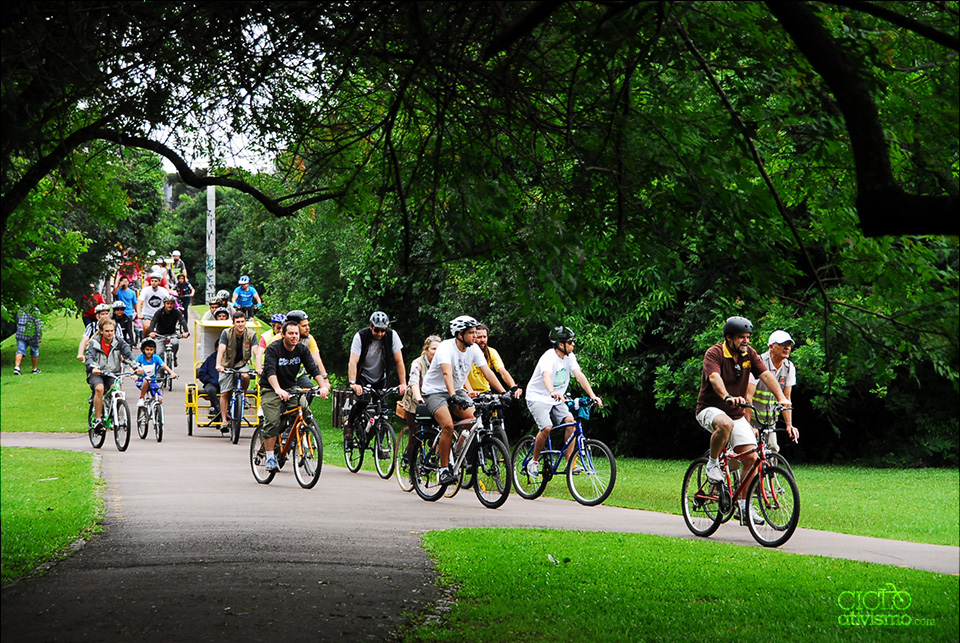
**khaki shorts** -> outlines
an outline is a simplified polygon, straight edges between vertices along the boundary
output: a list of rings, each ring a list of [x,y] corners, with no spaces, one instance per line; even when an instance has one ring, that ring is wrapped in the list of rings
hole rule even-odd
[[[744,416],[738,419],[733,420],[734,426],[728,441],[727,446],[731,448],[744,445],[756,445],[757,439],[749,422]],[[713,421],[719,415],[727,415],[724,411],[715,407],[707,407],[697,414],[696,418],[698,423],[706,430],[712,434],[714,430]]]

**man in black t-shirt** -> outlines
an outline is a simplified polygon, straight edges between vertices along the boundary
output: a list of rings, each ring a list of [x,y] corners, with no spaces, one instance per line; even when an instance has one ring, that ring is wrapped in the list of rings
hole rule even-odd
[[[264,449],[268,456],[266,467],[268,471],[278,470],[278,464],[274,454],[274,448],[281,429],[283,413],[297,406],[299,402],[298,397],[286,392],[297,384],[297,374],[302,365],[320,388],[320,396],[325,399],[329,392],[329,386],[306,346],[300,343],[299,322],[287,320],[283,326],[281,340],[271,342],[264,353],[263,368],[261,375],[262,381],[261,406],[263,413],[263,425]]]

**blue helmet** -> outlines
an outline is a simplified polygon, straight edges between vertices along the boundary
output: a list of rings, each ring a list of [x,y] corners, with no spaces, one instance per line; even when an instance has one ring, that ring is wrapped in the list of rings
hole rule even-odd
[[[240,277],[239,281],[239,285],[249,284],[250,280],[249,276],[245,275],[244,275]]]
[[[271,324],[283,324],[286,320],[286,314],[278,313],[271,316],[270,320]]]

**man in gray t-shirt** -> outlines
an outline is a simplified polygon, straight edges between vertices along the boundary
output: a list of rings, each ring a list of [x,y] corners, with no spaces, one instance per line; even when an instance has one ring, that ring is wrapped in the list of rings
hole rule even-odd
[[[381,389],[385,387],[387,366],[391,355],[396,365],[400,386],[399,393],[403,395],[406,389],[406,372],[402,354],[402,343],[397,333],[388,327],[389,319],[385,313],[378,311],[371,315],[369,328],[362,329],[355,334],[352,342],[348,366],[349,383],[353,391],[360,399],[353,405],[349,419],[351,424],[358,418],[369,402],[368,396],[363,395],[363,386]]]

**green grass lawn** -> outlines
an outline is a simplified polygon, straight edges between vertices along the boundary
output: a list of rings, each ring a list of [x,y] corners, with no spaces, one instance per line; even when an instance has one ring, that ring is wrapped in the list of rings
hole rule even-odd
[[[92,469],[93,454],[68,451],[15,448],[1,448],[0,453],[0,515],[2,519],[2,562],[0,574],[4,583],[24,575],[41,563],[55,558],[80,535],[93,529],[102,512],[102,504]]]
[[[13,335],[0,343],[0,399],[3,403],[0,418],[0,431],[82,432],[86,430],[86,400],[91,392],[85,380],[84,367],[76,358],[78,344],[83,332],[82,320],[74,317],[58,317],[45,321],[39,360],[40,375],[30,373],[30,356],[25,356],[21,365],[23,375],[17,376],[12,373],[17,344]]]
[[[958,577],[929,572],[709,542],[636,534],[602,534],[549,530],[473,529],[428,532],[422,539],[442,574],[442,581],[457,594],[451,612],[439,622],[422,624],[403,631],[407,641],[537,641],[554,639],[574,642],[615,641],[957,641]],[[850,617],[871,619],[872,625],[848,625]],[[866,597],[867,609],[853,606],[858,594]],[[888,601],[885,607],[873,605],[878,598]]]

